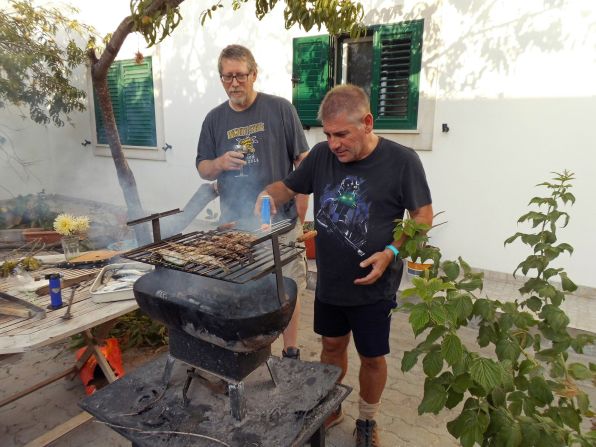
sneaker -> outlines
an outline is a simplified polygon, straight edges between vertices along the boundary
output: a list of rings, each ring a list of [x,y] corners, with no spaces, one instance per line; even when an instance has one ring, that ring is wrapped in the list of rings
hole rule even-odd
[[[327,430],[332,427],[341,423],[344,418],[344,414],[340,405],[337,409],[332,412],[330,416],[326,419],[324,424],[325,426],[325,430]]]
[[[378,433],[376,422],[373,420],[366,420],[358,419],[356,422],[355,434],[356,436],[356,447],[380,447],[380,443]]]
[[[300,360],[300,351],[298,348],[294,347],[290,347],[286,349],[288,350],[282,350],[282,357],[284,358],[288,358],[296,360]]]

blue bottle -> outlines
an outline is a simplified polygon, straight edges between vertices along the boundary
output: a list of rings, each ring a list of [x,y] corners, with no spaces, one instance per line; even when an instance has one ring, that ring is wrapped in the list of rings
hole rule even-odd
[[[261,214],[261,228],[264,230],[269,230],[271,227],[271,197],[267,195],[262,195]]]
[[[63,306],[63,303],[61,293],[61,274],[56,273],[46,275],[46,277],[49,281],[50,304],[48,307],[55,310]]]

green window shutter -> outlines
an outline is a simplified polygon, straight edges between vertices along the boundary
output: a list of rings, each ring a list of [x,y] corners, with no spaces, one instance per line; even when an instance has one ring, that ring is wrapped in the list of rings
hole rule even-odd
[[[121,96],[124,107],[122,119],[122,124],[124,137],[122,143],[131,146],[156,146],[155,112],[151,57],[147,57],[139,65],[133,60],[122,61],[121,83],[122,87]]]
[[[151,57],[146,57],[142,63],[138,64],[133,60],[114,61],[108,73],[108,85],[116,122],[122,144],[130,146],[149,146],[153,147],[157,146],[156,135],[154,98]],[[107,144],[103,119],[96,98],[95,103],[95,112],[98,144]]]
[[[297,38],[293,39],[293,77],[292,102],[297,110],[299,118],[304,126],[320,126],[317,117],[318,108],[329,87],[330,49],[329,35],[318,36]]]
[[[417,123],[419,92],[419,80],[421,65],[422,35],[423,31],[423,20],[419,20],[390,25],[383,25],[378,27],[374,34],[373,50],[375,53],[373,71],[373,81],[371,91],[371,106],[375,121],[375,128],[384,129],[416,129]]]

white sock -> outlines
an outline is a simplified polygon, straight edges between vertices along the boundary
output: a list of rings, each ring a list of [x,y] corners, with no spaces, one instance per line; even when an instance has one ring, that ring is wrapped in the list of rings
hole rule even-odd
[[[359,400],[359,419],[364,420],[374,420],[376,416],[378,410],[380,406],[380,402],[373,404],[368,403],[360,397]]]

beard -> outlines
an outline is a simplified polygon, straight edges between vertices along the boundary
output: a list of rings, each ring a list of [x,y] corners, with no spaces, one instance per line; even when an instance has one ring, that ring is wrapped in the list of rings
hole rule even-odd
[[[231,103],[241,106],[246,104],[248,97],[247,93],[243,91],[238,91],[234,92],[230,92],[229,95],[229,99]]]

